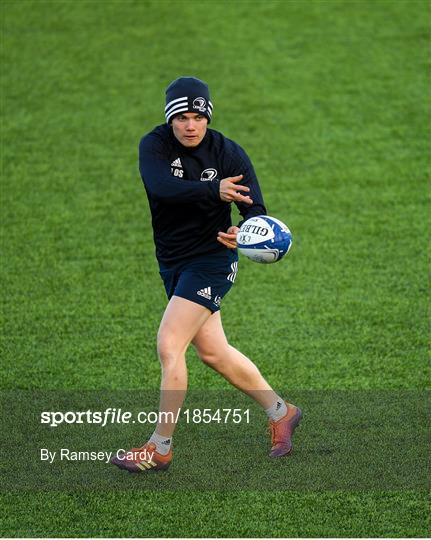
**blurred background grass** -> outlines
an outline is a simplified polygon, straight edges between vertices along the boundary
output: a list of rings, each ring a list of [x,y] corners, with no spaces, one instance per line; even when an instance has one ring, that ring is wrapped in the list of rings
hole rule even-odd
[[[137,168],[137,146],[141,136],[163,121],[164,89],[176,76],[194,74],[209,83],[215,108],[213,127],[241,144],[248,151],[258,174],[269,213],[286,222],[294,234],[294,246],[287,260],[267,268],[242,259],[238,279],[222,308],[226,331],[233,344],[251,357],[276,389],[419,389],[429,385],[429,277],[430,3],[416,0],[222,2],[218,1],[31,2],[26,0],[1,3],[2,217],[2,389],[112,389],[157,388],[160,370],[155,352],[155,334],[166,302],[154,255],[148,206]],[[10,510],[5,524],[8,534],[50,536],[183,535],[284,536],[426,535],[422,493],[315,494],[311,496],[282,494],[263,500],[256,493],[244,492],[240,498],[215,494],[161,495],[143,504],[149,494],[118,494],[119,512],[113,511],[113,494],[42,496],[44,511],[30,495],[9,496]],[[190,387],[227,389],[227,384],[189,353]],[[209,517],[207,504],[223,508],[224,525]],[[407,527],[401,507],[414,516]],[[192,509],[196,520],[182,519]],[[62,508],[54,518],[53,507]],[[24,518],[19,508],[29,509]]]

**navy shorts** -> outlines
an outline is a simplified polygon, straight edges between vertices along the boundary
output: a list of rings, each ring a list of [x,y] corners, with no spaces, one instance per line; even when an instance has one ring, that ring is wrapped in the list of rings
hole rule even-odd
[[[159,264],[161,276],[163,280],[166,292],[169,299],[174,295],[187,299],[193,302],[204,306],[212,312],[219,311],[221,301],[233,285],[236,277],[238,266],[238,256],[235,250],[226,249],[225,251],[200,256],[171,265]]]

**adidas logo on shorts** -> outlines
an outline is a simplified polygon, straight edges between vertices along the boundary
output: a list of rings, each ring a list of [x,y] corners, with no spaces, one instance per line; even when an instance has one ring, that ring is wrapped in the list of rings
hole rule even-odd
[[[197,290],[197,294],[201,296],[210,300],[211,300],[211,287],[206,287],[202,289],[198,291]]]

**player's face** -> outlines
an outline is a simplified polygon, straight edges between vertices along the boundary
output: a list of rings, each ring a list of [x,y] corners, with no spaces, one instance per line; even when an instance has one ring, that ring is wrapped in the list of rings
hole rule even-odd
[[[181,144],[186,147],[196,147],[202,140],[206,133],[208,121],[206,117],[200,114],[192,113],[179,113],[172,121],[172,126],[174,135]]]

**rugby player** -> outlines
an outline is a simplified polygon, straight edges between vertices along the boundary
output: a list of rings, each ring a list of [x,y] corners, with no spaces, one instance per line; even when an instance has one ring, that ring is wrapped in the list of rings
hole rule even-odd
[[[139,147],[139,168],[150,206],[157,261],[169,301],[161,321],[157,337],[157,349],[162,371],[160,398],[160,411],[171,413],[174,419],[183,403],[187,387],[187,371],[185,355],[190,343],[194,346],[201,360],[224,377],[234,386],[259,403],[268,416],[272,436],[271,457],[287,456],[292,452],[292,435],[302,416],[299,408],[281,398],[269,385],[253,362],[229,343],[224,332],[220,310],[222,300],[234,284],[238,266],[236,239],[239,228],[231,223],[231,203],[236,204],[243,219],[267,213],[253,166],[245,151],[236,143],[208,126],[212,119],[213,108],[207,84],[195,77],[181,77],[171,82],[166,91],[165,124],[158,126],[142,138]],[[154,432],[143,446],[113,458],[112,462],[119,467],[134,472],[167,469],[172,461],[172,441],[176,423],[166,420],[158,423]]]

